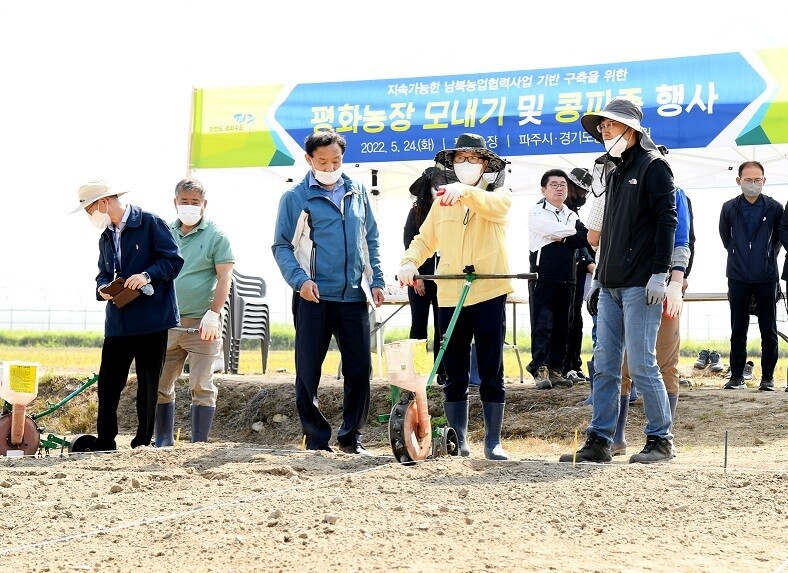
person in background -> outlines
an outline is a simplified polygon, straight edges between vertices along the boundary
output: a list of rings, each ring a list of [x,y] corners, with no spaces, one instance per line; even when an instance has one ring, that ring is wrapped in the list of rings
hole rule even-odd
[[[428,339],[428,321],[431,308],[433,315],[433,350],[436,361],[439,353],[441,340],[437,286],[434,280],[415,279],[412,286],[407,286],[407,291],[411,314],[411,325],[409,335],[410,339]],[[429,213],[438,186],[456,181],[453,172],[441,167],[429,167],[410,187],[410,192],[415,200],[407,216],[404,231],[404,245],[407,249]],[[439,256],[436,252],[418,268],[418,275],[434,275]],[[443,385],[446,379],[445,370],[441,364],[437,373],[437,384]]]
[[[95,227],[100,230],[96,299],[107,303],[104,334],[98,380],[97,438],[90,449],[94,451],[111,451],[117,449],[118,421],[117,411],[122,391],[127,382],[132,360],[135,364],[137,379],[136,406],[138,424],[131,448],[150,445],[154,431],[158,383],[164,364],[168,330],[178,324],[178,308],[174,288],[174,280],[183,266],[183,259],[166,223],[163,219],[136,206],[124,204],[119,197],[126,193],[115,191],[104,180],[92,180],[78,189],[79,204],[73,212],[84,210]],[[140,290],[144,293],[121,308],[112,303],[113,297],[101,291],[119,277],[125,278],[124,285],[126,289]]]
[[[720,237],[727,252],[726,276],[728,280],[728,295],[731,325],[730,348],[730,380],[724,385],[724,389],[745,389],[744,370],[747,359],[747,335],[749,327],[749,311],[751,298],[756,299],[758,310],[758,323],[761,336],[761,379],[759,391],[774,391],[773,376],[778,357],[778,339],[776,321],[776,304],[779,278],[777,260],[781,244],[780,227],[784,213],[783,205],[761,192],[766,181],[763,165],[757,161],[746,161],[739,166],[736,181],[742,191],[738,196],[725,202],[721,209],[719,224]]]
[[[568,194],[568,175],[560,169],[550,169],[543,174],[540,182],[543,198],[530,209],[528,215],[530,272],[538,274],[538,279],[529,281],[529,301],[531,324],[531,344],[532,360],[526,369],[534,375],[536,389],[548,389],[559,386],[572,387],[573,383],[562,376],[561,371],[567,355],[567,339],[571,309],[574,300],[576,277],[576,250],[588,247],[587,230],[575,212],[565,205]]]
[[[596,341],[594,355],[593,411],[585,445],[576,452],[562,455],[560,461],[608,462],[612,460],[611,447],[619,412],[623,355],[626,347],[630,372],[644,403],[646,444],[641,452],[630,457],[630,463],[650,463],[669,460],[675,456],[669,402],[655,354],[657,332],[668,287],[667,283],[677,223],[675,191],[671,169],[641,124],[642,110],[636,102],[624,97],[615,97],[599,112],[586,113],[581,120],[584,129],[602,144],[617,165],[607,176],[605,205],[596,278],[590,289],[589,304],[598,308]]]
[[[575,294],[570,310],[569,329],[567,339],[567,351],[563,367],[564,377],[574,384],[586,382],[587,378],[583,370],[582,350],[583,334],[583,319],[582,315],[585,291],[585,287],[592,277],[596,267],[594,249],[589,246],[576,249],[576,273]],[[579,216],[579,210],[586,202],[587,195],[591,190],[593,179],[591,173],[585,168],[573,168],[568,174],[568,194],[565,205]]]
[[[512,198],[510,190],[486,179],[485,175],[504,171],[505,161],[487,147],[483,136],[466,132],[458,137],[455,148],[441,151],[436,155],[435,162],[453,171],[459,181],[438,187],[435,204],[401,259],[401,267],[397,275],[401,284],[412,285],[420,264],[439,251],[440,259],[436,275],[462,275],[471,265],[477,274],[509,274],[506,234]],[[480,380],[479,394],[482,402],[485,432],[484,451],[486,459],[504,460],[509,458],[500,441],[505,404],[503,361],[503,347],[506,328],[505,297],[514,290],[510,278],[476,280],[472,283],[445,350],[443,360],[447,376],[444,388],[444,407],[448,423],[457,433],[461,456],[470,456],[470,449],[467,440],[470,355],[471,342],[475,337]],[[445,333],[463,291],[463,280],[437,280],[441,330]]]
[[[332,335],[336,338],[340,353],[344,380],[343,421],[337,433],[337,445],[342,452],[360,455],[370,455],[361,443],[361,431],[366,422],[370,403],[371,347],[368,302],[378,308],[384,301],[384,279],[380,264],[378,228],[365,186],[343,173],[343,157],[347,144],[345,138],[334,130],[320,130],[307,136],[304,144],[306,161],[310,168],[303,180],[282,195],[277,215],[272,252],[282,275],[293,291],[293,312],[295,327],[296,405],[308,450],[330,450],[331,426],[319,409],[318,390],[322,368]]]
[[[175,287],[182,328],[197,329],[197,333],[169,330],[164,368],[159,381],[154,444],[157,448],[174,445],[175,384],[182,372],[187,358],[189,365],[188,381],[191,399],[191,442],[207,442],[215,414],[218,389],[213,382],[214,366],[222,347],[220,313],[229,296],[232,280],[234,260],[229,238],[215,223],[204,216],[208,203],[202,183],[195,178],[187,178],[176,184],[174,203],[178,218],[169,226],[184,259],[184,265],[175,281]]]

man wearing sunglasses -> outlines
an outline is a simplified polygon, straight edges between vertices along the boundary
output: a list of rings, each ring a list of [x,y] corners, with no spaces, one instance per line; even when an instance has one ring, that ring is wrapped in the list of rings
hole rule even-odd
[[[667,282],[677,225],[676,192],[670,167],[642,126],[642,108],[630,99],[616,96],[601,111],[587,114],[580,119],[584,129],[604,146],[616,167],[607,175],[605,204],[596,279],[589,294],[589,304],[595,300],[597,309],[597,338],[594,351],[593,413],[585,445],[574,454],[562,454],[560,461],[608,462],[612,460],[611,448],[619,412],[621,388],[621,367],[625,348],[631,377],[644,402],[646,444],[641,452],[630,457],[630,463],[652,463],[672,459],[675,455],[671,430],[672,419],[667,394],[656,358],[656,340],[662,313],[662,304],[668,292]]]

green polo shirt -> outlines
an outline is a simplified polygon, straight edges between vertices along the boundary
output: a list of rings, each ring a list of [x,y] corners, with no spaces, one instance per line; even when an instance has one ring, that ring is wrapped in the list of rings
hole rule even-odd
[[[203,217],[198,226],[185,235],[181,232],[181,222],[178,218],[170,225],[171,231],[180,249],[185,263],[174,281],[180,316],[200,319],[210,307],[213,300],[217,283],[216,264],[235,263],[229,239],[215,223]]]

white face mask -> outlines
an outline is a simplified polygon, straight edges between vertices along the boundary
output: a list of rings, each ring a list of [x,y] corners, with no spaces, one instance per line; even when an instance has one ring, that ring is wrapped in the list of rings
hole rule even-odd
[[[745,183],[741,184],[741,188],[743,193],[746,197],[752,198],[758,196],[762,189],[762,184],[760,185],[754,182],[750,183]]]
[[[196,225],[202,217],[202,207],[194,205],[177,205],[177,209],[178,217],[183,224],[189,226]]]
[[[108,213],[104,213],[100,212],[100,206],[89,215],[88,215],[91,222],[97,229],[103,230],[111,224],[111,219]]]
[[[341,167],[334,171],[330,172],[321,171],[314,167],[313,168],[315,177],[320,184],[327,185],[332,185],[336,183],[340,178],[342,173]]]
[[[483,164],[472,164],[466,161],[466,162],[455,164],[453,166],[454,171],[459,181],[464,184],[469,185],[475,185],[480,180],[484,166]]]
[[[620,158],[623,152],[627,148],[628,140],[624,138],[624,134],[616,138],[608,140],[604,140],[604,144],[607,151],[609,155],[613,157]]]

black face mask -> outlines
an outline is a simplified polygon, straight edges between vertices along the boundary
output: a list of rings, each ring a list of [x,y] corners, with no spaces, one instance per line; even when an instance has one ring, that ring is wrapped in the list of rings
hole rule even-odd
[[[586,203],[586,197],[568,197],[565,203],[570,210],[576,211]]]

